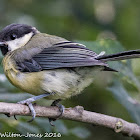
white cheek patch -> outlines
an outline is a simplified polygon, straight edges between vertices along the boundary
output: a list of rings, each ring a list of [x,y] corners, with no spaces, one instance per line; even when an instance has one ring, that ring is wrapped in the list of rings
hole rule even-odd
[[[30,33],[29,33],[20,38],[18,38],[14,40],[9,41],[5,42],[9,45],[8,46],[9,51],[13,51],[25,45],[31,38],[33,34],[32,32]]]

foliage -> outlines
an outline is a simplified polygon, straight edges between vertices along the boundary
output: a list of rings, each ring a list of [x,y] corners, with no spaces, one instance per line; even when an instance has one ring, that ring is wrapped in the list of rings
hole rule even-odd
[[[129,84],[133,87],[135,87],[135,92],[140,90],[139,89],[139,80],[136,78],[131,69],[131,63],[130,61],[127,61],[123,62],[114,62],[110,64],[110,68],[111,67],[121,72],[117,73],[114,73],[113,79],[108,86],[108,89],[114,96],[128,111],[136,123],[140,124],[140,104],[134,99],[131,96],[125,87],[124,88],[123,81],[124,81]],[[80,138],[84,138],[89,137],[90,133],[86,128],[78,127],[68,128],[66,124],[59,120],[55,122],[56,127],[52,128],[49,124],[47,119],[40,118],[36,118],[33,124],[29,123],[26,123],[24,117],[20,117],[20,120],[16,123],[15,120],[11,119],[10,120],[6,122],[6,118],[2,117],[1,124],[2,125],[6,124],[7,125],[11,126],[11,124],[14,124],[14,129],[19,133],[24,134],[28,132],[37,134],[38,133],[52,132],[52,131],[56,132],[60,132],[63,135],[72,135],[72,134]],[[105,40],[101,39],[103,40],[98,40],[93,42],[85,41],[76,41],[82,43],[88,47],[90,49],[98,53],[102,51],[102,50],[106,51],[107,54],[122,51],[124,50],[122,46],[119,42],[113,40],[109,40],[109,39]],[[0,95],[0,99],[1,101],[12,102],[18,102],[18,101],[26,99],[32,96],[26,93],[19,94],[15,93],[9,93],[14,91],[18,92],[16,88],[10,84],[3,74],[1,74],[0,86],[4,93]],[[41,99],[44,101],[45,103],[45,99]]]
[[[33,25],[42,32],[63,37],[70,40],[85,40],[83,41],[76,41],[84,44],[89,48],[99,54],[102,50],[109,54],[129,49],[138,49],[140,42],[140,34],[139,29],[140,17],[140,1],[124,0],[125,1],[119,0],[116,1],[112,0],[87,0],[89,1],[81,0],[42,0],[41,2],[38,0],[23,0],[22,2],[17,0],[0,0],[0,26],[1,30],[5,26],[12,23],[23,23]],[[140,61],[138,59],[133,61],[109,62],[110,67],[118,70],[119,73],[103,72],[96,76],[94,83],[90,86],[80,95],[63,102],[61,103],[68,107],[79,105],[83,106],[87,110],[103,113],[105,114],[122,118],[128,121],[134,121],[140,124],[139,116],[140,87],[139,89],[140,67]],[[85,138],[83,135],[82,138],[90,140],[95,139],[112,140],[112,139],[116,140],[121,139],[126,140],[130,139],[113,132],[107,129],[70,121],[56,121],[56,128],[52,128],[48,123],[47,119],[38,118],[31,124],[25,122],[30,118],[26,117],[18,117],[18,121],[16,121],[12,118],[7,118],[1,114],[0,123],[1,132],[9,131],[14,132],[26,133],[27,131],[32,132],[44,132],[61,131],[63,136],[60,139],[76,139],[80,140],[82,134],[86,133]],[[33,96],[26,93],[21,93],[21,91],[10,84],[3,73],[2,67],[0,65],[0,100],[7,102],[16,102]],[[36,103],[43,105],[50,105],[52,102],[42,99]],[[110,38],[114,40],[104,40],[101,38]],[[0,62],[2,61],[2,57],[0,53]],[[119,42],[123,44],[122,46]],[[120,41],[116,41],[116,39]]]
[[[140,87],[139,89],[140,82],[133,72],[132,70],[131,61],[129,60],[124,60],[121,62],[114,62],[110,64],[110,67],[114,68],[116,70],[120,72],[118,73],[113,74],[115,75],[112,81],[108,87],[108,90],[111,91],[114,96],[129,112],[137,124],[138,123],[140,126],[140,102],[139,95]],[[122,45],[119,42],[111,40],[102,40],[104,39],[93,42],[81,42],[94,51],[98,52],[102,52],[100,51],[103,50],[108,54],[116,53],[117,52],[124,51],[124,49]],[[127,84],[130,84],[128,85],[134,88],[131,94],[128,92],[131,92],[127,90],[123,84],[124,81],[126,85]],[[137,94],[133,94],[133,93],[137,92]],[[113,64],[116,63],[115,65]],[[132,99],[135,98],[137,99]],[[131,96],[132,95],[132,98]]]

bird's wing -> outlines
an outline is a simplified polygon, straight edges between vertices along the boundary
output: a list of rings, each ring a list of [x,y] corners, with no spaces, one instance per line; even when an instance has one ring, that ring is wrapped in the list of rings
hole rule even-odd
[[[17,69],[22,72],[37,72],[42,70],[42,68],[35,60],[31,59],[30,60],[26,60],[22,62],[17,62]]]
[[[90,66],[101,65],[105,66],[106,64],[102,62],[95,59],[98,55],[94,52],[88,49],[82,45],[77,43],[59,43],[49,48],[45,48],[42,52],[34,56],[33,59],[41,66],[43,70],[51,69],[62,68],[75,67]]]
[[[80,67],[87,66],[106,66],[108,65],[103,62],[95,59],[98,55],[94,52],[85,47],[84,45],[76,43],[68,42],[62,42],[64,43],[60,43],[53,45],[54,46],[48,48],[44,48],[41,52],[37,54],[32,57],[33,60],[31,61],[27,60],[27,63],[25,59],[23,63],[22,61],[22,65],[24,65],[24,69],[21,70],[24,71],[25,71],[25,67],[29,69],[29,71],[37,71],[60,68]],[[21,69],[21,64],[20,67]]]

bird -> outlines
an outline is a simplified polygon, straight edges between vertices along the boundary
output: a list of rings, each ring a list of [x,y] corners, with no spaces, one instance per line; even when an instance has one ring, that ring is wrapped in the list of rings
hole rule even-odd
[[[140,58],[140,50],[134,50],[126,51],[118,53],[105,55],[104,51],[98,54],[93,51],[89,49],[84,45],[79,43],[70,41],[64,38],[53,35],[42,33],[34,27],[29,25],[13,23],[3,28],[0,32],[0,49],[4,57],[2,63],[5,75],[12,84],[16,87],[28,93],[36,95],[32,97],[22,101],[17,102],[20,104],[27,104],[31,112],[32,118],[30,122],[34,120],[36,116],[36,113],[32,103],[33,102],[42,98],[49,100],[53,100],[52,106],[57,106],[60,111],[60,117],[63,113],[65,108],[59,102],[66,99],[81,93],[83,89],[90,85],[94,80],[96,74],[102,71],[107,71],[118,72],[108,66],[107,61],[115,61],[136,58]],[[54,120],[51,117],[49,120],[51,122]]]

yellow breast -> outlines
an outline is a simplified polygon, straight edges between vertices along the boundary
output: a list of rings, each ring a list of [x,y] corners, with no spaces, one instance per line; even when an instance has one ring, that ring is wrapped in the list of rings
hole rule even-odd
[[[21,89],[26,92],[37,95],[40,94],[44,93],[44,92],[40,87],[41,84],[39,83],[43,80],[43,76],[42,72],[40,72],[34,73],[36,72],[28,73],[23,73],[16,69],[16,64],[14,60],[13,60],[11,56],[13,55],[6,55],[3,60],[3,64],[4,72],[10,82],[15,86]]]

